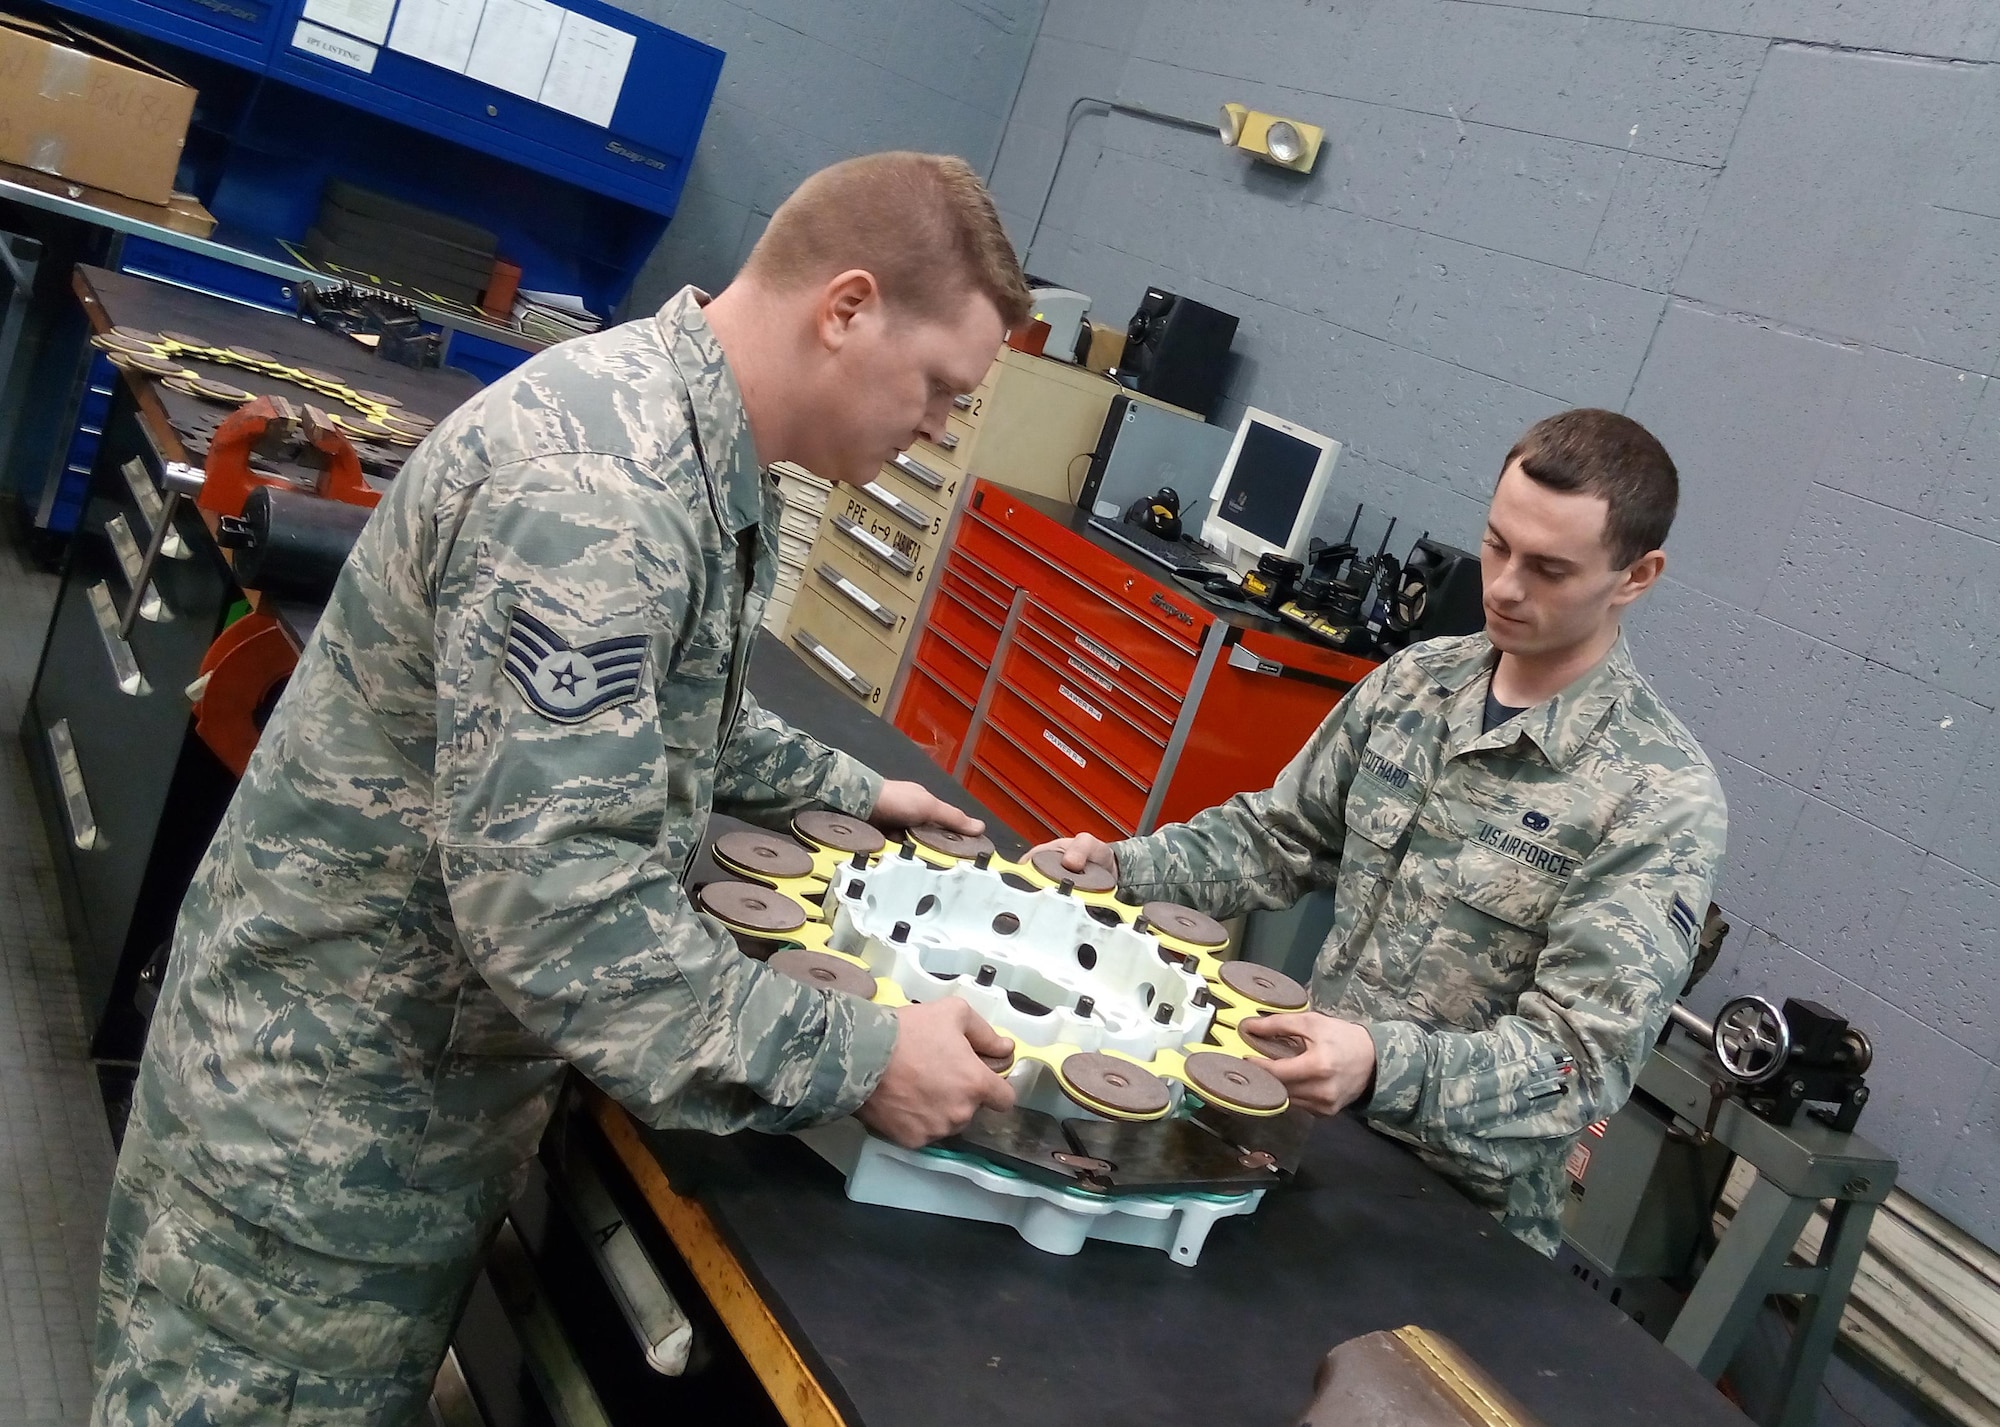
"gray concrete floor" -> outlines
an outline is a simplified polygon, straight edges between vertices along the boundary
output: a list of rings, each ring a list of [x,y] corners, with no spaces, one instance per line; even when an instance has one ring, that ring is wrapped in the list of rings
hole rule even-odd
[[[91,1385],[89,1355],[100,1234],[114,1158],[99,1088],[89,1061],[83,1019],[50,853],[17,735],[56,590],[56,578],[35,568],[7,534],[0,534],[0,1423],[36,1427],[81,1424],[87,1416]]]

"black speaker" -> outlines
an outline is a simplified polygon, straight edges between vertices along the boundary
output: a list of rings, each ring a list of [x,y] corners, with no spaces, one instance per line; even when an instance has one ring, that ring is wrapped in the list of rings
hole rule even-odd
[[[1118,374],[1120,381],[1141,393],[1208,417],[1221,395],[1227,356],[1239,321],[1236,316],[1162,290],[1148,288],[1128,326],[1127,339]]]
[[[1481,567],[1477,556],[1432,540],[1426,536],[1414,545],[1395,585],[1387,632],[1399,646],[1431,638],[1476,633],[1485,627]]]

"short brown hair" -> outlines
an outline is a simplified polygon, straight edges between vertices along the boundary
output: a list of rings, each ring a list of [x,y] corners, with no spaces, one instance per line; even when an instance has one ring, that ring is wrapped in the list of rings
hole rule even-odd
[[[1517,441],[1504,462],[1501,474],[1518,459],[1524,472],[1539,484],[1558,491],[1587,493],[1605,498],[1608,506],[1605,537],[1614,569],[1622,569],[1664,544],[1676,514],[1678,499],[1678,472],[1664,447],[1647,429],[1627,416],[1604,409],[1582,408],[1562,412],[1537,422]]]
[[[787,288],[824,281],[845,270],[861,269],[873,274],[887,302],[928,317],[944,316],[972,290],[991,300],[1010,330],[1028,317],[1030,297],[1016,257],[986,187],[963,158],[895,150],[839,162],[811,176],[777,209],[744,265],[744,274]]]

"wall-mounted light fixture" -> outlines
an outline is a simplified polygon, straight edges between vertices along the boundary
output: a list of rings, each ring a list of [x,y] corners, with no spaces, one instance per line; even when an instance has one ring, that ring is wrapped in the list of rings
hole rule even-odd
[[[1218,129],[1222,142],[1227,146],[1240,148],[1264,161],[1299,172],[1311,172],[1324,135],[1323,129],[1307,123],[1249,109],[1241,104],[1227,103],[1221,107]]]

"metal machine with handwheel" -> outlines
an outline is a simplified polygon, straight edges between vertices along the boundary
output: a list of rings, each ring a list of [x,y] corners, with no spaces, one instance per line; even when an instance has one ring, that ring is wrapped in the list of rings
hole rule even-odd
[[[1725,1002],[1711,1022],[1678,1004],[1625,1109],[1581,1135],[1569,1158],[1564,1256],[1578,1277],[1610,1295],[1703,1375],[1714,1379],[1727,1368],[1768,1295],[1796,1295],[1801,1304],[1772,1422],[1797,1427],[1814,1420],[1817,1390],[1875,1210],[1895,1185],[1897,1162],[1853,1132],[1867,1097],[1872,1048],[1865,1033],[1816,1001],[1744,996]],[[1757,1174],[1720,1237],[1710,1227],[1724,1181],[1739,1157]],[[1825,1231],[1812,1262],[1795,1262],[1794,1249],[1811,1214],[1822,1201],[1833,1201]]]
[[[1710,1082],[1711,1109],[1701,1133],[1711,1136],[1722,1101],[1734,1094],[1754,1113],[1776,1125],[1791,1125],[1802,1107],[1813,1105],[1812,1115],[1839,1131],[1852,1131],[1869,1096],[1864,1076],[1872,1063],[1873,1047],[1865,1033],[1816,1001],[1788,997],[1781,1007],[1761,996],[1742,996],[1725,1003],[1711,1024],[1677,1003],[1670,1012],[1671,1020],[1709,1048],[1721,1073]]]

